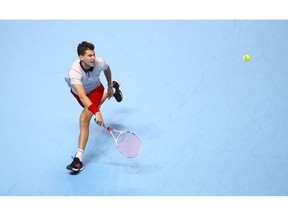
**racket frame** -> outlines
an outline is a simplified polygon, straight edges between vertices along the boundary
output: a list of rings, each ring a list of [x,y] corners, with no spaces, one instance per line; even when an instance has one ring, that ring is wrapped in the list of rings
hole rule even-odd
[[[135,134],[133,132],[127,131],[123,131],[117,130],[105,125],[105,124],[100,125],[105,128],[112,136],[115,142],[115,144],[119,152],[123,155],[129,158],[132,158],[138,156],[142,150],[142,142],[140,138]],[[126,154],[122,151],[121,150],[118,145],[118,138],[121,134],[125,134],[123,133],[129,133],[136,137],[140,142],[141,146],[141,147],[135,156],[130,156]],[[115,136],[115,134],[113,132],[119,133]]]

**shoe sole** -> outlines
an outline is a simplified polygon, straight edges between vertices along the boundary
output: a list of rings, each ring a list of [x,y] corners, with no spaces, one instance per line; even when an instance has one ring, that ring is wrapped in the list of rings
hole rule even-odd
[[[81,171],[84,169],[84,165],[82,168],[78,169],[72,168],[71,170],[76,172]]]
[[[116,91],[113,95],[114,95],[114,99],[115,98],[117,102],[121,102],[123,98],[123,95],[120,89],[119,90],[120,84],[121,83],[117,80],[113,80],[113,86]],[[118,93],[120,95],[120,99],[119,97],[115,97],[115,93],[116,95]],[[116,87],[114,87],[114,83],[117,83],[118,86]]]
[[[115,92],[114,94],[114,98],[115,98],[117,102],[121,102],[123,99],[123,95],[121,91],[119,89],[118,92],[119,93],[121,98],[120,99],[115,97]]]
[[[80,171],[82,171],[84,169],[84,165],[81,169],[77,169],[70,167],[72,166],[67,166],[66,169],[73,171],[77,171],[75,172]]]

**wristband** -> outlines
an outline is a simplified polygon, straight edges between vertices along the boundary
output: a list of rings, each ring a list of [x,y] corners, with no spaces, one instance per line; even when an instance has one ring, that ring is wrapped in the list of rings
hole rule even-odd
[[[95,104],[91,104],[88,108],[88,110],[92,112],[94,114],[98,112],[99,110]]]

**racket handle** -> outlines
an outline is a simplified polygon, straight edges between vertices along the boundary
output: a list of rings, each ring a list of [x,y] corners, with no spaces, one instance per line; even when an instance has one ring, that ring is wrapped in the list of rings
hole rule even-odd
[[[108,126],[107,127],[104,123],[101,125],[97,124],[102,127],[103,127],[108,131],[110,132],[113,131],[113,128],[112,128]],[[96,123],[96,118],[94,120]]]

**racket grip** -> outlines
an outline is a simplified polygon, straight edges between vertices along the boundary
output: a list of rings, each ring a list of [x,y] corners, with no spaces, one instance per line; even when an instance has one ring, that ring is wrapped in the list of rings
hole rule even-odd
[[[104,125],[104,123],[102,124],[97,123],[96,117],[95,119],[94,117],[94,121],[97,125],[102,126]],[[106,127],[105,126],[105,128],[106,128]]]

